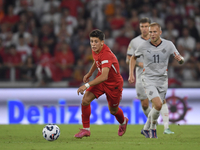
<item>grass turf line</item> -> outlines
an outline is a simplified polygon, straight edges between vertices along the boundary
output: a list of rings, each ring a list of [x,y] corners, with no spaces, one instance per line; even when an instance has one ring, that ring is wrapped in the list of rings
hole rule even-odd
[[[127,150],[131,149],[135,150],[140,149],[149,150],[153,149],[154,150],[173,150],[182,149],[180,150],[189,149],[199,149],[200,145],[200,126],[196,125],[180,125],[182,126],[174,125],[170,125],[170,129],[176,133],[173,135],[167,135],[163,134],[163,125],[159,125],[157,128],[158,139],[148,139],[139,133],[144,125],[128,125],[127,130],[124,136],[120,137],[117,134],[118,129],[118,125],[91,125],[91,136],[80,139],[74,138],[74,134],[76,134],[82,126],[80,125],[58,125],[60,129],[61,133],[60,137],[56,141],[50,142],[45,140],[42,135],[42,130],[45,125],[0,125],[0,150],[45,150],[49,149],[66,150],[103,150],[101,149],[110,150]]]

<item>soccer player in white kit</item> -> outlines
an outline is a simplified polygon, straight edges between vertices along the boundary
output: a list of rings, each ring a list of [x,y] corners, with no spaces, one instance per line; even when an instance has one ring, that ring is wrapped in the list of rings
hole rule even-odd
[[[168,86],[168,79],[167,70],[169,58],[172,54],[176,60],[181,64],[184,62],[184,58],[181,56],[172,42],[164,39],[161,39],[160,36],[162,34],[161,27],[158,23],[151,23],[149,26],[149,30],[150,40],[148,40],[144,42],[136,49],[135,54],[131,56],[129,66],[129,80],[128,78],[129,83],[133,83],[135,80],[133,72],[135,68],[136,62],[137,57],[142,56],[143,56],[143,72],[141,76],[141,81],[143,86],[145,90],[145,92],[148,98],[152,103],[153,108],[151,110],[148,115],[148,118],[144,126],[143,130],[143,134],[144,134],[146,138],[157,138],[156,127],[156,123],[159,116],[164,101]]]
[[[149,106],[149,101],[142,84],[141,77],[143,70],[143,56],[140,56],[136,61],[136,83],[135,85],[137,94],[137,98],[141,100],[142,108],[144,113],[148,118],[148,115],[151,110],[151,109]],[[134,54],[135,50],[139,47],[139,45],[148,40],[149,40],[149,24],[151,23],[150,19],[145,17],[145,18],[140,19],[140,27],[141,35],[137,36],[136,38],[132,39],[128,47],[126,60],[127,64],[129,63],[130,59],[130,57]],[[163,119],[164,129],[164,134],[173,134],[175,133],[171,131],[169,127],[169,112],[167,104],[165,100],[164,101],[161,111],[161,115]],[[143,130],[142,129],[141,134],[143,134]]]

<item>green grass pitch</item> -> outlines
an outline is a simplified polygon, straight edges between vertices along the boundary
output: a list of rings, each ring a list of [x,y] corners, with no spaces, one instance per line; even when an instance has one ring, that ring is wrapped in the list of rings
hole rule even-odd
[[[61,133],[60,137],[56,141],[50,142],[45,140],[42,135],[42,130],[45,125],[0,125],[0,150],[53,150],[51,149],[60,150],[138,150],[174,150],[195,150],[200,149],[200,125],[170,125],[171,130],[176,133],[173,135],[163,135],[163,125],[159,125],[157,128],[158,139],[148,139],[139,133],[143,126],[141,125],[128,125],[127,130],[124,136],[120,137],[117,135],[118,125],[91,125],[91,136],[80,139],[74,138],[74,134],[76,134],[82,126],[80,125],[59,125]]]

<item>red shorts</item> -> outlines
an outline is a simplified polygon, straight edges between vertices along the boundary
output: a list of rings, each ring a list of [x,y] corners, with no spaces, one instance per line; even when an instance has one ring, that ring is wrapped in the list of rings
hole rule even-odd
[[[124,84],[122,84],[118,86],[117,85],[112,88],[108,88],[103,82],[97,85],[93,86],[92,86],[86,90],[92,92],[95,96],[97,98],[104,94],[105,93],[107,98],[108,104],[111,107],[118,107],[119,104],[122,97],[123,85]]]

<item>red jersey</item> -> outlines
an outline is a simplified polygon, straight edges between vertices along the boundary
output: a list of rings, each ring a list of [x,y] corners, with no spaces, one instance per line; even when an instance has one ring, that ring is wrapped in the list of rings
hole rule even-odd
[[[114,86],[123,85],[123,79],[121,75],[120,74],[119,67],[119,63],[116,57],[107,45],[104,44],[104,45],[100,53],[96,54],[96,53],[92,51],[92,54],[95,62],[98,69],[98,73],[97,76],[101,75],[102,71],[102,68],[106,67],[110,68],[109,75],[108,73],[108,78],[107,80],[103,82],[108,88],[113,88]]]

